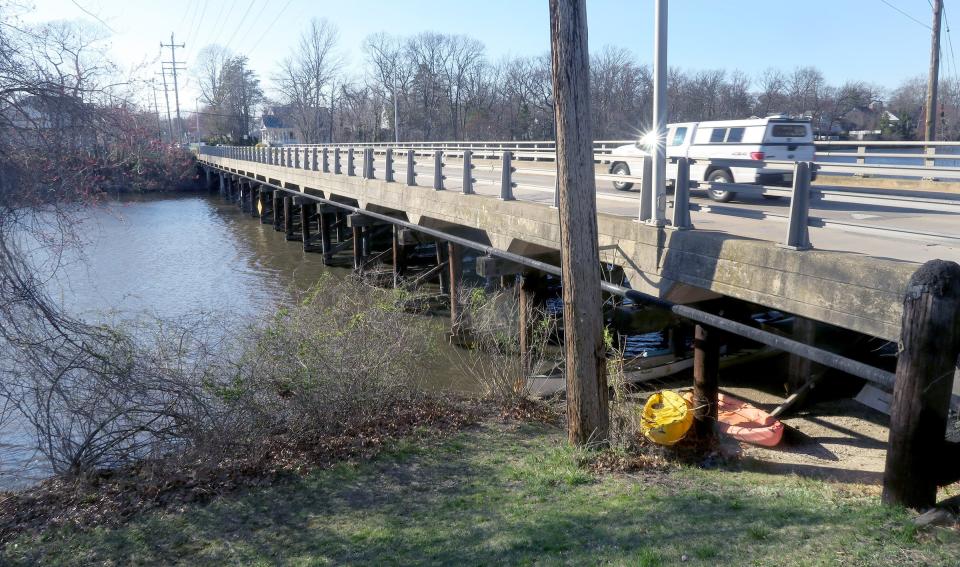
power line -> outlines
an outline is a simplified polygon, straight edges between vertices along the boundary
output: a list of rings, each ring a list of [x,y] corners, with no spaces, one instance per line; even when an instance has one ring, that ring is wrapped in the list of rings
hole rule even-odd
[[[212,43],[216,43],[219,39],[221,35],[223,30],[226,26],[225,23],[229,21],[229,19],[232,14],[235,4],[232,0],[229,4],[229,9],[225,18],[223,19],[218,18],[218,22],[222,22],[224,25],[218,25],[218,31]],[[221,15],[223,12],[221,8]]]
[[[933,29],[927,24],[926,24],[912,16],[886,0],[880,0],[880,1],[909,19],[927,29]]]
[[[225,48],[229,49],[229,47],[236,36],[241,26],[242,26],[255,2],[255,0],[250,0],[250,2],[240,21],[240,23],[235,26],[233,33],[227,41],[225,47]]]
[[[288,0],[281,10],[277,14],[277,15],[267,28],[262,33],[257,39],[254,43],[247,51],[244,55],[249,55],[259,44],[262,40],[269,32],[279,19],[292,2],[292,0]]]
[[[70,0],[74,5],[83,12],[93,18],[104,26],[112,33],[116,33],[115,30],[99,17],[88,10],[80,4],[75,0]]]
[[[202,25],[208,3],[203,1],[203,6],[199,17],[196,21],[196,25],[192,27],[192,29],[187,37],[185,43],[192,43],[195,37]]]
[[[956,81],[958,74],[956,60],[952,40],[951,30],[948,17],[946,11],[946,6],[944,1],[942,5],[943,13],[943,20],[946,28],[948,44],[950,52],[950,59],[953,70],[953,76]]]

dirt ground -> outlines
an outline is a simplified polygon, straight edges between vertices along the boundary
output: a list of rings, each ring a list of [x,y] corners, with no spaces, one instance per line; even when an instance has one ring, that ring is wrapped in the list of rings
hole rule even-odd
[[[789,410],[781,419],[786,426],[783,439],[777,447],[767,448],[741,443],[731,450],[739,450],[744,468],[778,474],[793,474],[836,482],[861,484],[879,491],[882,482],[888,435],[889,416],[861,404],[853,399],[863,385],[862,381],[846,376],[828,373],[811,392],[803,403]],[[746,401],[769,412],[783,402],[785,395],[782,360],[720,371],[720,390]],[[691,385],[692,378],[678,378],[651,387],[682,387]],[[944,494],[948,496],[960,494],[960,483],[945,488]]]

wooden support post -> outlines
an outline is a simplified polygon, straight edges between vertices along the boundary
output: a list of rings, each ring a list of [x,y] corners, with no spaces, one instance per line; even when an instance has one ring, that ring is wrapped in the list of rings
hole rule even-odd
[[[787,392],[791,395],[800,391],[811,378],[813,370],[813,363],[807,358],[792,354],[788,357]],[[815,339],[816,324],[813,320],[798,316],[794,316],[792,339],[812,345]],[[802,402],[802,399],[797,399],[796,402]]]
[[[300,207],[301,225],[301,238],[304,252],[310,251],[312,247],[310,244],[311,234],[310,225],[315,205],[311,203],[303,202]]]
[[[519,330],[519,343],[521,366],[521,376],[517,376],[517,392],[523,391],[526,381],[532,373],[532,367],[533,355],[532,351],[533,329],[536,322],[534,316],[534,302],[538,276],[533,273],[525,273],[520,276],[518,288]]]
[[[258,192],[258,201],[259,205],[258,207],[259,217],[261,224],[267,224],[270,211],[270,201],[267,190],[263,185]]]
[[[592,130],[590,125],[589,58],[587,46],[587,17],[585,0],[550,0],[552,77],[555,119],[557,172],[559,187],[560,242],[564,308],[564,331],[568,437],[571,443],[581,445],[591,442],[607,443],[609,435],[608,395],[599,266],[598,228]]]
[[[393,257],[393,272],[394,288],[399,287],[400,279],[404,275],[407,265],[407,250],[405,245],[403,244],[401,232],[403,229],[397,225],[393,225],[392,253]]]
[[[293,240],[293,201],[292,196],[284,195],[283,200],[283,223],[286,240]]]
[[[351,227],[352,232],[352,236],[354,268],[355,271],[362,272],[363,261],[362,242],[362,227],[355,225]]]
[[[259,206],[261,186],[257,183],[250,183],[249,210],[251,217],[260,218],[261,210]]]
[[[960,350],[960,264],[942,260],[930,260],[919,268],[911,277],[904,300],[899,352],[891,411],[890,429],[883,484],[883,501],[922,510],[935,504],[938,480],[945,477],[943,468],[947,466],[958,467],[943,458],[948,446],[945,439],[952,382]]]
[[[278,190],[274,190],[272,196],[272,206],[273,226],[276,231],[282,230],[282,197],[283,199],[282,191]]]
[[[711,444],[715,440],[718,409],[719,337],[719,330],[696,324],[694,342],[694,386],[693,395],[694,417],[694,432],[698,440]]]
[[[438,266],[443,264],[445,260],[444,257],[445,247],[441,241],[437,241],[435,244],[435,249],[436,261]],[[438,275],[439,294],[444,294],[447,286],[445,284],[445,275],[442,270]]]
[[[462,247],[452,242],[448,242],[449,292],[451,328],[451,333],[455,335],[459,333],[461,321],[460,296],[460,291],[462,279]]]
[[[320,233],[321,241],[321,250],[324,264],[329,265],[332,261],[331,231],[330,220],[331,214],[323,212],[323,207],[318,208],[318,229]]]

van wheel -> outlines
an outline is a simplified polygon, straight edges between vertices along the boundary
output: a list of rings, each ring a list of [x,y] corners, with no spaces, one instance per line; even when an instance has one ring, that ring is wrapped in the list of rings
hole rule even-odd
[[[707,181],[712,184],[727,183],[732,183],[732,176],[727,170],[715,170],[708,176]],[[725,203],[733,200],[736,194],[735,192],[712,188],[709,191],[710,198],[715,201]]]
[[[629,176],[630,174],[630,170],[626,163],[617,163],[611,170],[612,175]],[[616,190],[623,191],[630,191],[634,184],[630,182],[624,182],[614,181],[613,185]]]

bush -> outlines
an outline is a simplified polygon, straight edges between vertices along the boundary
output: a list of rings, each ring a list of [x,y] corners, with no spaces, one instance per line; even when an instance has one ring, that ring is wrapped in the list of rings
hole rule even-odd
[[[280,310],[269,324],[249,330],[242,340],[232,375],[216,386],[217,393],[246,424],[251,436],[280,431],[297,442],[308,442],[317,436],[352,428],[389,413],[398,404],[412,401],[421,395],[420,370],[429,364],[437,352],[430,340],[427,320],[404,312],[394,291],[365,286],[352,280],[338,280],[327,276],[298,302]]]
[[[485,397],[505,407],[515,407],[525,402],[530,396],[528,377],[552,373],[562,363],[562,354],[552,351],[550,341],[556,335],[557,319],[542,309],[533,308],[530,317],[531,324],[529,357],[526,361],[520,356],[519,301],[517,289],[502,290],[489,295],[477,287],[471,293],[463,294],[460,307],[460,317],[456,324],[464,339],[464,349],[458,351],[460,366],[466,374],[476,381]]]

